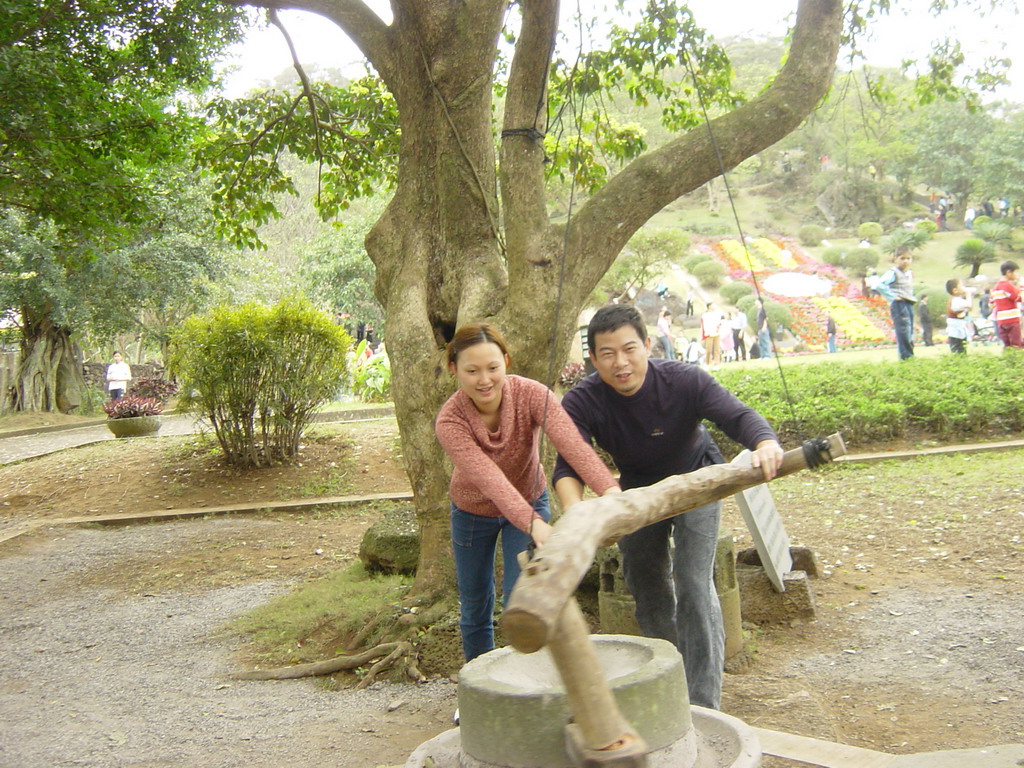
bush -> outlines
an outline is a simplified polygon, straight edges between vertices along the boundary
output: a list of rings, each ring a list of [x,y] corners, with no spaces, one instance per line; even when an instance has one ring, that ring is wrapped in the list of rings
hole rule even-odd
[[[712,257],[704,253],[698,253],[688,257],[683,261],[683,265],[687,272],[694,274],[694,271],[697,266],[704,263],[713,261]]]
[[[390,361],[386,354],[366,356],[367,341],[363,340],[357,346],[353,352],[350,364],[351,374],[351,388],[354,395],[365,402],[388,402],[391,397],[391,376]]]
[[[915,224],[915,229],[920,231],[927,232],[929,236],[929,238],[938,232],[938,226],[935,221],[928,219],[922,219]]]
[[[720,296],[731,304],[736,305],[740,299],[753,293],[753,289],[749,284],[739,281],[735,281],[724,285],[719,289]]]
[[[178,389],[177,385],[172,382],[157,376],[151,377],[142,377],[134,381],[126,394],[147,398],[157,399],[162,403],[166,403],[167,399],[177,393]]]
[[[559,385],[565,390],[570,389],[580,382],[586,375],[586,368],[583,362],[568,362],[563,368],[559,377]]]
[[[155,398],[126,395],[116,400],[104,403],[103,409],[110,419],[120,419],[160,415],[163,411],[163,403]]]
[[[181,383],[181,406],[206,418],[212,424],[226,460],[233,465],[251,467],[267,466],[296,456],[300,439],[318,407],[335,395],[347,376],[347,353],[351,340],[347,333],[305,300],[290,298],[270,308],[254,304],[220,307],[207,314],[189,318],[171,338],[170,366]]]
[[[841,266],[844,262],[845,255],[847,251],[843,248],[838,246],[832,246],[824,250],[821,255],[822,260],[827,264],[834,266]]]
[[[788,308],[783,304],[767,300],[765,306],[769,326],[772,336],[776,338],[776,329],[780,324],[785,328],[791,330],[793,321],[792,316]],[[737,307],[746,314],[750,328],[756,333],[757,310],[754,296],[748,296],[743,298],[738,302]]]
[[[701,286],[707,288],[717,288],[721,283],[727,269],[721,264],[715,261],[708,261],[708,262],[697,265],[692,273],[698,280]]]
[[[935,358],[916,358],[911,366],[898,361],[796,366],[786,368],[786,383],[792,399],[792,410],[781,388],[777,371],[754,369],[728,370],[728,365],[717,375],[722,384],[748,405],[761,412],[775,428],[786,447],[795,447],[807,439],[840,431],[852,452],[874,441],[911,437],[923,431],[940,440],[964,440],[993,433],[1018,434],[1024,427],[1024,397],[1017,383],[1024,378],[1024,355],[945,355]],[[735,453],[736,445],[726,438],[719,445]]]
[[[802,245],[809,247],[819,246],[825,238],[827,232],[822,226],[814,224],[809,224],[801,227],[798,232],[798,237]]]
[[[845,260],[845,267],[852,274],[857,277],[864,277],[867,273],[869,269],[877,267],[880,260],[880,254],[873,248],[855,248],[848,253]]]
[[[948,300],[950,297],[943,288],[920,286],[914,292],[919,298],[923,295],[928,297],[928,314],[932,322],[933,327],[937,328],[941,328],[945,327],[946,319],[946,308]],[[915,319],[915,326],[919,325],[918,319]]]
[[[892,232],[885,243],[884,250],[888,255],[895,255],[898,249],[904,247],[908,248],[913,252],[920,250],[930,240],[931,236],[928,232],[919,229],[911,230],[901,228]]]
[[[870,222],[864,222],[858,226],[857,233],[858,238],[862,239],[866,239],[871,243],[876,243],[879,238],[884,234],[884,227],[878,222],[868,221]]]

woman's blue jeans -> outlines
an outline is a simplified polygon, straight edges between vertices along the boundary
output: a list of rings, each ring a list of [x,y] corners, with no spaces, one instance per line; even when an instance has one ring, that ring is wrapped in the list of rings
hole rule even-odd
[[[502,542],[503,567],[502,600],[507,600],[520,573],[517,555],[526,550],[531,540],[531,536],[512,525],[505,517],[485,517],[461,510],[452,502],[451,507],[451,534],[460,606],[460,629],[464,654],[467,662],[494,648],[493,618],[495,602],[495,555],[499,534]],[[534,510],[547,522],[550,518],[549,496],[546,490],[533,504]]]

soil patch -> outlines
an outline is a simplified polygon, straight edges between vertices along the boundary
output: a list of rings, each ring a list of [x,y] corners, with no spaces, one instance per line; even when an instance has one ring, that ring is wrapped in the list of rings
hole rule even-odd
[[[204,434],[143,440],[110,441],[72,449],[0,468],[0,524],[66,517],[128,512],[145,512],[184,507],[215,507],[232,503],[408,491],[408,479],[401,465],[394,418],[314,426],[305,440],[296,461],[281,466],[243,471],[222,466],[219,447],[213,435]]]
[[[348,563],[380,510],[364,507],[300,513],[251,515],[117,527],[40,529],[0,548],[0,635],[11,652],[0,657],[0,763],[31,768],[64,764],[173,766],[230,765],[275,768],[299,764],[368,766],[400,764],[415,745],[448,727],[456,687],[441,679],[425,686],[378,684],[365,694],[331,691],[315,681],[232,682],[245,642],[219,631],[226,620],[304,581]],[[750,661],[743,674],[727,674],[722,709],[752,724],[898,753],[1024,742],[1024,639],[1019,630],[1024,601],[1024,495],[1018,480],[1024,450],[834,467],[773,482],[772,491],[793,543],[811,547],[826,573],[813,584],[819,619],[787,626],[748,627]],[[209,442],[174,438],[98,445],[0,468],[1,524],[82,514],[89,510],[150,509],[312,495],[407,490],[407,480],[398,464],[394,420],[334,426],[310,441],[296,465],[249,474],[217,468]],[[744,547],[751,544],[738,512],[729,501],[723,521]],[[38,496],[29,504],[11,504],[14,494]],[[766,758],[766,768],[791,764]]]

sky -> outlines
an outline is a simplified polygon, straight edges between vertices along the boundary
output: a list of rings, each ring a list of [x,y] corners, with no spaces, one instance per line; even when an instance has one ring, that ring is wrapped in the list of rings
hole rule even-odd
[[[1024,18],[1006,10],[999,10],[994,18],[985,19],[969,9],[957,9],[935,20],[924,11],[925,0],[910,0],[904,4],[919,9],[909,15],[897,10],[874,25],[874,39],[867,42],[868,64],[884,67],[897,66],[903,58],[923,57],[930,48],[930,42],[952,31],[960,40],[970,62],[979,62],[987,56],[1013,57],[1011,38],[1024,36]],[[788,16],[796,11],[797,0],[761,0],[743,3],[742,13],[737,12],[738,0],[689,0],[697,22],[718,38],[740,35],[781,37],[786,32]],[[358,50],[334,24],[316,15],[297,11],[283,11],[280,15],[295,43],[304,65],[340,68],[348,74],[362,73],[362,58]],[[225,64],[235,70],[226,77],[226,95],[240,96],[248,89],[271,80],[291,65],[290,55],[279,30],[271,28],[251,31],[245,41],[234,48],[232,61]],[[1024,104],[1024,58],[1022,54],[1022,60],[1010,70],[1011,86],[1002,89],[994,96]],[[385,18],[390,19],[387,3],[382,0],[370,0],[369,5]],[[570,0],[562,0],[563,17],[571,14],[578,4]],[[580,0],[581,5],[597,6]]]

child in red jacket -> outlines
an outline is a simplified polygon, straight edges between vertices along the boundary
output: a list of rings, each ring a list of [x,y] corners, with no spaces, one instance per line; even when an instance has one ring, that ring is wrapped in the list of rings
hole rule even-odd
[[[1021,331],[1021,292],[1017,284],[1019,267],[1016,262],[1007,260],[999,267],[1003,278],[992,287],[990,300],[994,311],[994,316],[999,336],[1002,340],[1005,348],[1013,347],[1020,348],[1024,347]]]

